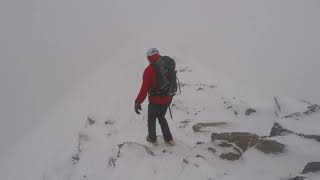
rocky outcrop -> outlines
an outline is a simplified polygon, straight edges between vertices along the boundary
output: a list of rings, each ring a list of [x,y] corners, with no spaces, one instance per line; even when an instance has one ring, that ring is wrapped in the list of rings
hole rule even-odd
[[[301,137],[303,137],[308,139],[312,139],[317,141],[320,142],[320,136],[318,135],[311,135],[297,134]]]
[[[301,174],[305,174],[317,172],[320,172],[320,162],[309,162],[304,168]],[[287,180],[303,180],[308,178],[300,175],[289,179]]]
[[[309,162],[304,168],[302,174],[306,174],[310,172],[316,172],[320,171],[320,162]]]
[[[198,123],[196,124],[192,127],[194,132],[206,132],[208,131],[203,131],[202,128],[209,127],[215,127],[222,126],[228,124],[225,122],[214,122],[210,123]]]
[[[257,143],[259,138],[258,135],[250,133],[244,132],[234,132],[230,133],[223,133],[219,134],[215,133],[212,133],[211,138],[212,141],[218,140],[222,140],[231,143],[233,143],[243,151],[245,151],[249,148],[253,146]]]
[[[232,152],[228,152],[230,153],[224,153],[219,156],[220,158],[226,160],[233,161],[237,160],[241,158],[242,154],[234,153]]]
[[[217,152],[214,148],[210,147],[209,146],[207,150],[210,152],[214,154]]]
[[[296,176],[296,177],[288,179],[289,180],[303,180],[307,177],[300,176]]]
[[[279,136],[290,134],[295,133],[292,131],[288,130],[284,128],[278,123],[274,123],[273,127],[272,128],[270,133],[270,137]]]
[[[252,114],[252,113],[256,113],[256,110],[251,108],[249,108],[245,111],[245,115],[248,116]]]
[[[320,106],[316,104],[314,104],[309,106],[308,106],[306,111],[302,112],[297,112],[284,116],[284,118],[293,118],[300,117],[305,115],[309,115],[314,113],[320,110]]]
[[[267,154],[277,154],[285,152],[285,145],[276,141],[272,140],[260,140],[255,147],[257,149]]]
[[[320,135],[307,135],[299,133],[297,133],[293,131],[283,128],[279,123],[274,123],[274,124],[272,128],[270,133],[270,137],[278,136],[282,136],[290,134],[294,134],[301,137],[308,139],[312,139],[317,141],[320,142]]]
[[[88,116],[87,118],[87,122],[86,126],[95,124],[96,122],[96,120],[92,117]]]
[[[246,132],[233,132],[229,133],[212,133],[211,137],[212,141],[219,141],[218,147],[219,146],[225,149],[226,153],[221,153],[219,157],[222,159],[233,161],[240,159],[243,153],[249,149],[249,148],[254,147],[258,150],[264,153],[269,154],[275,154],[284,153],[285,151],[285,145],[276,141],[263,138],[259,137],[258,135]]]

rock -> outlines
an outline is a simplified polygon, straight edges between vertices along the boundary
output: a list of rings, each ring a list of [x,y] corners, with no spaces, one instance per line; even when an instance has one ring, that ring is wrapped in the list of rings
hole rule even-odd
[[[243,154],[239,148],[235,147],[233,147],[233,150],[239,154],[242,155]]]
[[[77,155],[72,156],[71,160],[72,159],[73,166],[74,165],[76,165],[79,161],[80,160],[79,153],[75,154]]]
[[[304,168],[302,174],[306,174],[311,172],[311,173],[315,172],[320,171],[320,162],[309,162]],[[306,179],[306,177],[300,176],[296,176],[296,177],[288,179],[289,180],[302,180]]]
[[[256,110],[251,108],[248,108],[245,113],[245,115],[249,116],[250,115],[253,113],[256,113]]]
[[[219,156],[220,158],[226,160],[233,161],[237,160],[241,158],[241,156],[242,155],[238,154],[232,152],[228,152],[230,153],[224,153]]]
[[[220,143],[219,146],[222,147],[233,147],[233,145],[228,143],[224,141]]]
[[[198,141],[197,143],[196,141],[196,145],[206,144],[204,142]]]
[[[255,148],[267,154],[277,154],[285,152],[285,145],[276,141],[264,139],[259,137],[258,135],[246,132],[232,132],[230,133],[212,133],[211,137],[212,141],[220,141],[219,146],[224,148],[228,153],[224,153],[220,155],[220,158],[233,161],[237,160],[241,157],[244,152],[250,148],[255,146]]]
[[[320,142],[320,135],[307,135],[299,133],[294,132],[290,130],[284,128],[278,123],[274,123],[274,124],[272,128],[270,133],[270,137],[277,136],[281,136],[289,134],[294,134],[304,138],[316,140],[316,141]]]
[[[274,123],[273,127],[272,128],[270,133],[270,137],[279,136],[285,135],[288,134],[293,133],[295,133],[291,131],[284,128],[278,123]]]
[[[277,154],[285,152],[285,147],[287,147],[283,144],[273,140],[260,140],[257,144],[255,148],[267,154]]]
[[[196,155],[197,158],[201,158],[205,160],[205,158],[201,155]]]
[[[188,164],[190,164],[188,160],[184,158],[183,158],[182,162]]]
[[[300,112],[297,112],[284,116],[284,118],[291,118],[298,117],[302,116]]]
[[[308,115],[312,113],[317,112],[319,109],[320,111],[320,106],[316,104],[306,107],[309,109],[307,111],[303,112],[303,114]]]
[[[224,122],[214,122],[212,123],[199,123],[195,124],[192,128],[193,128],[194,132],[206,132],[201,130],[201,129],[205,127],[215,127],[225,125],[228,123]]]
[[[217,152],[214,148],[210,147],[208,147],[208,151],[212,152],[214,154]]]
[[[105,120],[105,125],[109,126],[107,125],[113,125],[115,122],[112,120],[107,120],[106,122]]]
[[[183,163],[188,164],[190,164],[188,160],[184,158],[183,159]]]
[[[227,142],[236,144],[243,152],[247,150],[249,148],[253,146],[257,143],[259,138],[258,135],[245,132],[234,132],[230,133],[223,133],[219,134],[215,133],[212,133],[211,137],[212,141],[218,140],[222,140],[227,141]]]
[[[288,179],[289,180],[303,180],[307,177],[297,176],[296,177]]]
[[[318,135],[309,135],[299,134],[300,137],[303,137],[309,139],[313,139],[319,142],[320,142],[320,136]]]
[[[302,174],[306,174],[310,172],[315,172],[320,171],[320,162],[309,162],[304,168]]]
[[[95,124],[96,122],[93,117],[88,116],[87,119],[87,120],[86,126],[90,125],[88,126]]]
[[[110,157],[108,163],[108,167],[115,167],[116,165],[116,161],[117,159],[113,157]]]
[[[180,122],[180,123],[184,124],[189,123],[192,121],[190,120],[185,120]]]

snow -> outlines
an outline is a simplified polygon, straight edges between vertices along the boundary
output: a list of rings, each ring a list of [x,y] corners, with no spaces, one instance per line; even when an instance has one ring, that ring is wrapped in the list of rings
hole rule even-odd
[[[210,141],[211,132],[251,132],[263,136],[268,135],[274,122],[278,120],[273,114],[274,103],[267,108],[254,106],[246,102],[244,98],[239,99],[225,96],[220,90],[220,86],[213,84],[207,84],[199,79],[189,77],[198,72],[190,67],[194,65],[189,65],[192,72],[179,72],[181,82],[189,85],[182,87],[182,94],[176,96],[174,100],[176,106],[172,108],[173,114],[172,120],[167,113],[168,122],[176,142],[175,146],[171,147],[165,144],[161,138],[159,146],[155,147],[145,142],[147,113],[145,107],[140,116],[131,111],[121,114],[123,106],[132,111],[132,107],[128,107],[118,104],[119,110],[100,112],[93,109],[90,117],[96,121],[92,126],[85,122],[86,115],[82,117],[82,128],[74,138],[79,141],[81,151],[79,155],[80,160],[73,164],[71,157],[78,153],[78,144],[73,145],[73,152],[69,154],[69,157],[59,162],[56,158],[49,160],[49,165],[44,171],[44,177],[49,180],[68,179],[141,179],[214,179],[231,180],[240,177],[246,179],[278,179],[300,174],[305,164],[311,161],[319,161],[320,144],[313,140],[309,140],[293,135],[271,138],[287,145],[287,152],[280,155],[266,155],[254,149],[248,150],[239,161],[229,162],[221,159],[216,155],[207,150],[209,146],[219,151],[224,151]],[[204,129],[210,132],[198,133],[193,132],[192,125],[200,122],[227,122],[227,125]],[[257,113],[250,116],[245,116],[245,110],[248,106],[256,109]],[[191,120],[184,128],[180,126],[182,120]],[[230,105],[240,113],[236,116],[233,111],[226,107]],[[102,75],[98,73],[91,79],[97,79]],[[122,147],[119,154],[119,144],[126,143]],[[146,151],[146,147],[155,154],[150,154]],[[292,121],[283,118],[280,122]],[[85,83],[84,87],[95,87]],[[291,104],[295,107],[299,107],[299,104]],[[156,131],[161,135],[160,127]],[[195,145],[202,141],[204,145]],[[307,116],[303,121],[309,121]],[[197,90],[202,86],[204,90]]]
[[[208,180],[259,179],[286,179],[299,175],[308,162],[320,160],[320,142],[292,135],[269,138],[287,145],[286,153],[275,155],[264,154],[253,148],[246,151],[240,160],[232,162],[220,159],[218,153],[225,151],[210,140],[211,132],[249,132],[268,137],[274,123],[278,122],[289,130],[310,135],[319,135],[319,111],[299,118],[285,118],[286,115],[305,112],[310,104],[320,104],[318,79],[320,66],[319,56],[319,3],[314,1],[302,2],[294,0],[281,2],[271,1],[205,1],[201,2],[185,1],[169,1],[157,2],[142,0],[134,2],[116,1],[44,1],[40,2],[31,0],[22,4],[15,1],[1,2],[0,20],[3,20],[0,47],[1,56],[0,77],[2,86],[0,110],[1,114],[0,143],[0,179],[9,180],[28,179],[32,180],[97,179],[200,179]],[[174,98],[173,119],[166,115],[176,143],[172,148],[161,141],[159,146],[155,147],[145,142],[147,130],[147,101],[143,105],[142,115],[136,115],[133,110],[133,103],[140,86],[143,70],[146,65],[145,52],[149,47],[157,47],[162,54],[172,56],[177,62],[183,92]],[[222,126],[204,128],[205,132],[195,133],[192,128],[196,123],[227,122]],[[276,95],[282,108],[278,118],[274,113],[277,108],[274,101]],[[319,180],[319,173],[305,175],[311,180]],[[162,14],[153,14],[155,6],[167,12]],[[258,111],[248,116],[244,114],[249,107]],[[87,116],[97,121],[92,126],[87,123]],[[154,156],[147,153],[145,146],[154,152]],[[118,158],[119,144],[130,142],[123,145]],[[208,147],[215,149],[217,153],[209,152]],[[162,134],[157,124],[157,134]],[[186,120],[191,122],[180,123]]]

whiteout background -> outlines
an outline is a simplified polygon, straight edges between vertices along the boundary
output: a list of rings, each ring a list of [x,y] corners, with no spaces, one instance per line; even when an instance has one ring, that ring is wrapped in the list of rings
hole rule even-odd
[[[213,77],[208,77],[233,95],[248,96],[254,103],[269,104],[273,96],[285,96],[310,100],[315,103],[320,103],[320,86],[318,82],[320,59],[320,3],[315,0],[253,1],[181,1],[149,1],[145,0],[133,1],[112,1],[38,0],[21,1],[15,0],[2,0],[0,4],[0,80],[1,84],[0,101],[1,126],[0,133],[0,168],[2,179],[38,178],[38,173],[51,157],[65,158],[68,154],[76,133],[82,127],[86,114],[131,113],[134,99],[140,86],[142,69],[146,66],[145,51],[151,47],[158,47],[162,52],[180,59],[187,58],[194,64],[199,64],[209,68]]]

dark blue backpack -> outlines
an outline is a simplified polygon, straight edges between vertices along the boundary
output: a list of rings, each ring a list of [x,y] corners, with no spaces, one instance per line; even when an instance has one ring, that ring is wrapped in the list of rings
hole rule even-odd
[[[150,96],[165,96],[169,95],[170,96],[174,96],[176,93],[178,89],[179,83],[179,81],[177,77],[176,65],[175,60],[168,56],[162,56],[159,60],[154,63],[152,63],[152,66],[155,67],[156,71],[157,85],[155,89],[150,92],[149,93]]]

